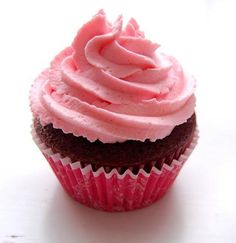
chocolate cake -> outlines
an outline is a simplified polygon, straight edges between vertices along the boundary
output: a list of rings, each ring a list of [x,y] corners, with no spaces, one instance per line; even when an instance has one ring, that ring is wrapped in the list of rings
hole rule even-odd
[[[85,138],[81,136],[77,137],[72,134],[65,134],[62,130],[53,128],[52,123],[43,127],[37,117],[34,121],[35,130],[42,142],[52,149],[54,153],[59,153],[64,157],[69,157],[72,162],[80,161],[83,167],[90,163],[95,171],[102,166],[109,170],[121,167],[123,172],[128,168],[132,168],[133,172],[138,171],[140,167],[144,168],[148,173],[153,164],[160,170],[163,165],[163,163],[170,164],[173,158],[178,159],[181,154],[183,153],[190,143],[192,139],[196,125],[196,118],[194,113],[185,123],[175,127],[169,136],[168,136],[163,139],[152,142],[146,140],[145,142],[129,140],[122,143],[103,143],[98,140],[94,142],[90,142]]]

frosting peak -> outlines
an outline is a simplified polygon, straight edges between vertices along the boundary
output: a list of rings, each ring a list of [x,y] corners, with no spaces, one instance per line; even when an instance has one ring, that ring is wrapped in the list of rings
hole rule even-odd
[[[158,52],[159,45],[147,40],[134,19],[130,20],[123,30],[122,25],[122,16],[118,17],[114,24],[110,23],[106,18],[104,11],[100,11],[94,17],[79,30],[71,46],[62,51],[52,62],[50,68],[43,72],[36,81],[31,91],[31,98],[32,110],[35,116],[39,117],[43,124],[52,123],[55,128],[60,128],[66,133],[72,133],[76,136],[83,136],[92,141],[98,139],[105,143],[121,142],[127,140],[138,140],[143,141],[147,139],[154,141],[170,134],[174,127],[185,122],[193,113],[195,104],[194,92],[195,82],[193,78],[185,74],[177,60],[170,56]]]
[[[122,32],[122,16],[118,17],[114,24],[112,24],[106,20],[105,12],[101,11],[80,29],[72,45],[73,49],[74,49],[73,58],[78,69],[82,72],[92,67],[96,67],[113,75],[118,78],[125,78],[136,73],[141,70],[148,69],[152,69],[154,70],[158,68],[157,62],[153,58],[154,53],[158,46],[157,44],[153,44],[151,41],[144,39],[144,35],[143,32],[139,31],[139,27],[135,20],[131,19],[124,30]]]

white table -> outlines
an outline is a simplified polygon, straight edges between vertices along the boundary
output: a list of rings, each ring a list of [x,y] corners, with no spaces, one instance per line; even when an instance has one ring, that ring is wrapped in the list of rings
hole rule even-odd
[[[0,6],[0,72],[1,76],[0,89],[0,122],[1,126],[0,137],[1,147],[0,176],[0,243],[73,243],[77,242],[88,243],[110,242],[197,243],[236,242],[236,196],[235,192],[236,178],[236,108],[236,47],[235,23],[236,1],[135,1],[122,1],[116,2],[104,1],[100,4],[89,1],[59,1],[23,1],[1,1]],[[134,16],[151,39],[164,43],[166,48],[180,59],[184,65],[194,73],[198,80],[197,99],[198,97],[197,110],[200,138],[198,145],[172,188],[164,198],[148,208],[126,213],[107,213],[94,210],[78,204],[68,197],[59,185],[45,160],[31,140],[30,131],[31,116],[28,106],[28,92],[32,81],[47,64],[53,56],[65,46],[70,44],[79,26],[87,20],[103,5],[112,18],[122,11],[125,17]]]

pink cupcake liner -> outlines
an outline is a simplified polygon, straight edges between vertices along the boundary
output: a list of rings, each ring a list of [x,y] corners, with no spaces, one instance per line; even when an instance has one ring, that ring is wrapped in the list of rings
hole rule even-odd
[[[92,166],[88,165],[83,168],[80,162],[71,163],[70,158],[66,157],[63,158],[59,153],[55,153],[43,143],[42,143],[33,128],[32,134],[34,140],[49,163],[56,176],[63,187],[68,194],[77,201],[87,206],[106,211],[128,211],[148,206],[163,196],[173,183],[185,162],[192,152],[197,143],[198,137],[198,130],[196,129],[192,141],[183,154],[181,154],[178,160],[173,159],[171,165],[164,164],[161,170],[158,170],[154,165],[149,173],[148,173],[142,169],[139,170],[138,174],[134,174],[129,168],[121,175],[117,169],[113,169],[109,172],[106,172],[106,168],[101,167],[97,171],[93,171]]]

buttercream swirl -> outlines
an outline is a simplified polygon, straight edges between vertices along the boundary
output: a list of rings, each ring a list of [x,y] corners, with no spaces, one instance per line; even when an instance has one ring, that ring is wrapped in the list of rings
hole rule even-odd
[[[157,51],[158,45],[145,38],[144,33],[140,31],[137,23],[133,18],[129,21],[126,27],[122,30],[122,17],[120,16],[114,24],[109,23],[103,10],[94,17],[79,30],[71,46],[62,51],[52,62],[50,67],[37,78],[31,90],[31,105],[34,116],[39,117],[43,126],[51,122],[55,128],[60,128],[66,133],[72,133],[76,136],[84,136],[90,141],[99,140],[106,143],[122,142],[128,140],[137,140],[144,141],[148,139],[152,141],[163,138],[170,134],[174,127],[185,122],[194,113],[195,99],[194,95],[195,81],[191,76],[187,76],[176,59]]]

